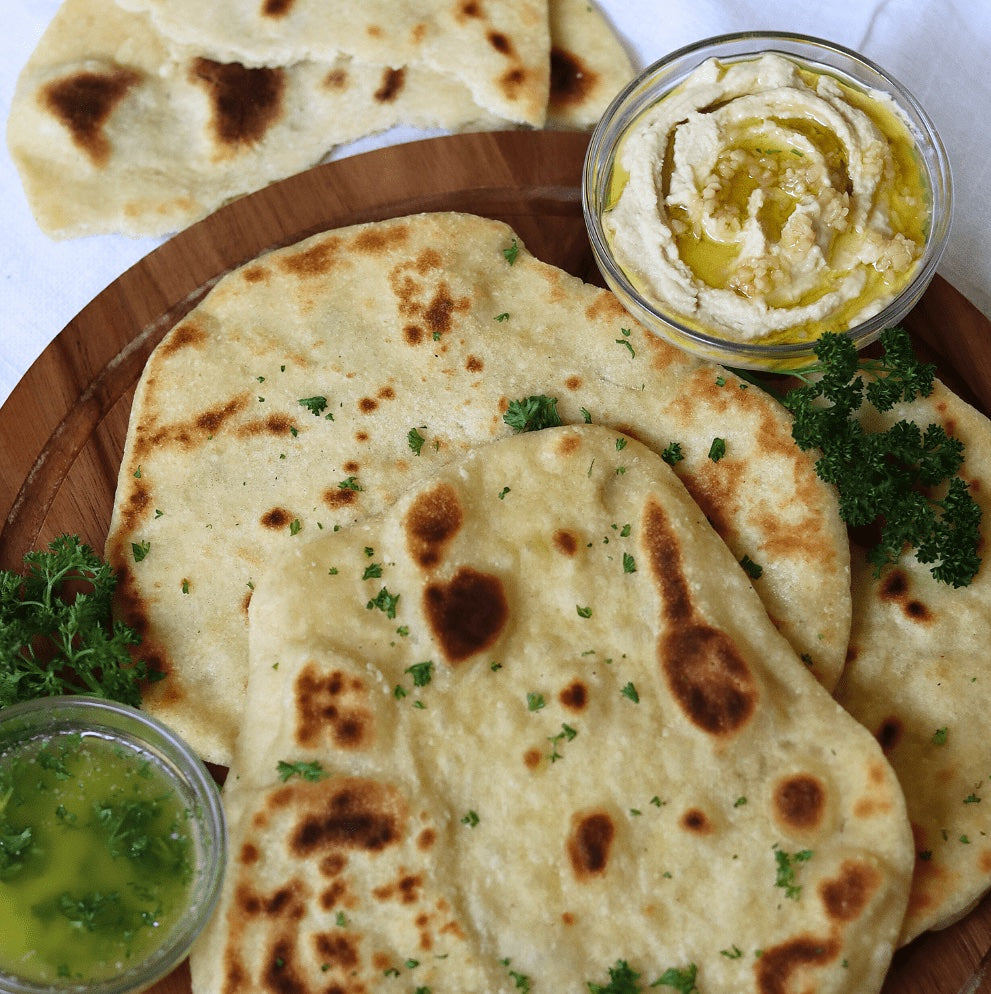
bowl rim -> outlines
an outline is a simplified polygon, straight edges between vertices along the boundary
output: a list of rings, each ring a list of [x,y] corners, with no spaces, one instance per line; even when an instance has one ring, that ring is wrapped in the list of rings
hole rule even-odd
[[[90,982],[38,983],[0,969],[0,991],[21,994],[123,994],[152,986],[180,963],[218,904],[228,856],[227,824],[219,786],[204,763],[187,742],[163,722],[137,707],[105,698],[80,694],[65,694],[19,702],[0,710],[0,757],[8,744],[13,744],[19,720],[28,722],[21,726],[30,739],[80,730],[129,740],[156,756],[168,777],[181,780],[195,803],[200,850],[209,855],[190,890],[191,903],[167,933],[163,942],[133,964],[112,977]],[[13,725],[9,743],[4,737]]]
[[[796,32],[769,30],[749,30],[709,36],[676,49],[649,64],[619,91],[602,114],[592,134],[583,164],[581,191],[584,220],[594,256],[603,277],[637,319],[658,336],[669,337],[656,326],[665,327],[693,347],[673,342],[688,351],[709,356],[718,353],[718,362],[760,369],[793,360],[814,360],[817,340],[797,343],[740,342],[702,331],[667,313],[644,297],[634,286],[615,259],[601,226],[601,205],[618,142],[640,114],[709,58],[723,57],[724,61],[743,61],[771,51],[812,67],[826,67],[861,86],[876,86],[853,77],[849,70],[818,61],[817,56],[828,55],[854,63],[874,76],[908,119],[908,124],[927,178],[931,203],[930,223],[920,264],[911,280],[893,300],[862,322],[841,332],[859,349],[873,342],[884,329],[900,322],[919,299],[932,280],[944,253],[952,221],[954,201],[951,162],[932,118],[911,91],[889,72],[860,52],[827,39]],[[658,93],[651,83],[665,70],[673,74]],[[789,51],[785,46],[811,49],[807,51]],[[621,119],[622,112],[629,108],[629,117]]]

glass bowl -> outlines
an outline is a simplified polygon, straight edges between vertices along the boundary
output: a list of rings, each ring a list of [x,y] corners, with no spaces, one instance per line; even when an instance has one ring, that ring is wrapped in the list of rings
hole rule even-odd
[[[0,834],[6,838],[6,851],[0,851],[0,886],[5,892],[0,921],[0,991],[16,994],[121,994],[146,988],[178,966],[215,908],[226,864],[227,835],[219,788],[202,762],[169,728],[136,708],[94,697],[64,696],[34,700],[0,710]]]
[[[845,332],[859,350],[877,338],[883,329],[898,324],[920,298],[934,276],[948,237],[952,211],[952,182],[946,151],[929,117],[912,95],[874,63],[857,53],[827,41],[796,34],[747,32],[709,38],[674,52],[653,64],[616,96],[593,133],[585,160],[583,178],[583,211],[595,259],[606,282],[636,319],[655,333],[683,349],[731,367],[787,372],[813,363],[816,340],[825,331]],[[909,279],[889,301],[861,313],[852,326],[826,326],[800,338],[792,338],[782,330],[770,340],[738,340],[699,317],[675,310],[648,287],[642,273],[634,275],[640,262],[619,262],[603,221],[616,202],[627,174],[622,164],[623,140],[658,102],[672,95],[691,73],[710,59],[723,68],[756,58],[772,52],[814,74],[831,76],[849,93],[892,100],[914,144],[909,161],[918,169],[927,203],[920,251]],[[654,189],[663,182],[660,162],[652,165]],[[644,255],[653,254],[652,242]]]

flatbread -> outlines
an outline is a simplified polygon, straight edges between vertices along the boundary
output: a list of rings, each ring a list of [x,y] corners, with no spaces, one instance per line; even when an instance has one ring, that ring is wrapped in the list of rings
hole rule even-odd
[[[624,431],[660,452],[677,443],[684,457],[675,468],[739,560],[746,557],[764,572],[753,582],[772,618],[826,687],[835,685],[846,650],[850,618],[849,545],[833,491],[815,476],[814,460],[792,442],[790,417],[775,400],[725,370],[671,347],[633,322],[615,296],[535,259],[508,225],[471,215],[438,212],[333,230],[261,257],[225,277],[155,348],[135,392],[105,553],[120,575],[118,611],[144,634],[143,653],[169,677],[148,688],[144,702],[213,761],[229,762],[241,715],[247,670],[247,608],[256,583],[272,554],[287,544],[389,507],[406,487],[481,444],[512,433],[503,417],[512,401],[542,395],[553,398],[564,423],[594,422]],[[726,444],[722,459],[709,456],[716,437]],[[327,401],[316,413],[300,402],[317,397]],[[137,562],[131,547],[146,544],[148,553]]]
[[[65,0],[19,77],[8,123],[7,142],[39,226],[55,238],[109,232],[139,235],[163,235],[187,226],[231,199],[316,164],[334,147],[405,122],[413,126],[468,130],[498,126],[502,122],[479,109],[461,83],[425,70],[395,70],[342,57],[329,63],[298,62],[286,67],[248,70],[204,58],[197,49],[174,51],[152,28],[147,18],[123,11],[110,0]]]
[[[305,56],[255,69],[220,61],[200,44],[181,45],[158,34],[147,15],[125,11],[111,0],[65,0],[20,75],[8,119],[7,142],[38,224],[48,235],[61,238],[108,232],[148,237],[170,233],[193,223],[230,200],[318,163],[336,148],[397,126],[460,131],[506,128],[513,123],[478,104],[459,77],[424,66],[368,62],[342,52],[322,60]],[[554,68],[550,106],[544,94],[546,120],[557,128],[590,128],[632,71],[631,63],[601,13],[578,0],[553,0],[553,48],[545,39],[544,60]]]
[[[223,62],[237,62],[247,66],[280,66],[302,61],[330,62],[343,55],[381,66],[421,68],[452,77],[467,87],[477,105],[502,119],[538,127],[544,124],[550,88],[549,69],[550,32],[547,0],[453,0],[363,0],[359,5],[349,0],[257,0],[251,4],[230,0],[201,3],[196,0],[119,0],[121,7],[150,15],[158,31],[165,37]]]
[[[877,743],[820,688],[773,626],[743,571],[661,457],[635,441],[599,426],[547,429],[491,443],[410,488],[383,516],[287,546],[261,577],[250,607],[250,682],[245,720],[225,792],[233,855],[219,909],[190,957],[194,994],[272,990],[428,990],[433,993],[585,992],[623,962],[647,985],[671,970],[696,972],[696,988],[709,994],[872,993],[880,988],[901,923],[914,856],[900,788]],[[279,761],[330,777],[280,781]]]
[[[551,72],[549,102],[545,127],[581,130],[593,128],[611,101],[634,76],[633,64],[616,32],[598,8],[585,0],[549,0],[551,46]]]
[[[877,578],[860,549],[852,557],[854,614],[848,664],[836,692],[839,702],[878,737],[903,786],[916,841],[917,857],[911,897],[901,940],[906,943],[925,930],[946,926],[965,914],[991,885],[991,797],[986,724],[991,707],[991,671],[988,664],[987,633],[991,624],[991,572],[985,562],[969,586],[956,589],[935,582],[927,567],[908,554]],[[991,516],[991,422],[938,381],[931,396],[874,416],[871,427],[877,429],[905,417],[924,427],[935,422],[964,442],[966,461],[960,472],[982,510],[982,548],[986,560]]]

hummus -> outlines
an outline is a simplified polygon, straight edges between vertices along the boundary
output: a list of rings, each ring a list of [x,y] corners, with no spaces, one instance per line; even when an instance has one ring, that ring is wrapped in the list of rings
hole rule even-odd
[[[879,91],[861,91],[774,54],[725,65],[712,58],[634,121],[619,145],[603,227],[617,262],[645,298],[692,329],[737,341],[769,343],[814,340],[825,331],[844,331],[882,310],[912,278],[922,256],[930,213],[929,189],[909,128],[892,99]]]

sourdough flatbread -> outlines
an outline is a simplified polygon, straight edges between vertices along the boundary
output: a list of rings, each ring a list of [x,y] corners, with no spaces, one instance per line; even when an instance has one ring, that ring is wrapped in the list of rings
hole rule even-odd
[[[116,231],[131,235],[162,235],[186,226],[230,200],[316,164],[337,147],[396,126],[463,131],[508,127],[510,122],[478,104],[460,78],[419,65],[368,62],[342,52],[323,60],[303,56],[257,68],[221,61],[196,44],[180,45],[158,34],[147,15],[125,11],[111,0],[65,0],[20,75],[7,127],[7,143],[40,228],[56,238]],[[544,49],[544,61],[554,68],[547,120],[553,127],[591,128],[613,95],[633,73],[630,61],[600,12],[578,0],[552,0],[553,45]]]
[[[909,554],[877,578],[860,549],[852,557],[854,617],[848,665],[837,691],[838,700],[878,737],[903,786],[916,841],[916,867],[902,942],[907,942],[924,930],[946,926],[965,914],[991,884],[991,758],[988,750],[987,717],[991,709],[991,669],[988,664],[987,634],[991,625],[991,572],[986,561],[968,587],[956,589],[935,582],[926,567]],[[982,546],[986,560],[991,522],[991,422],[938,381],[932,395],[872,417],[873,430],[906,417],[923,427],[935,422],[964,442],[966,461],[960,472],[982,510]]]
[[[413,486],[381,517],[287,546],[261,578],[250,608],[250,681],[245,719],[225,793],[233,853],[221,905],[190,958],[195,994],[271,990],[428,990],[432,993],[587,992],[589,982],[605,986],[620,961],[642,978],[637,991],[674,970],[707,994],[871,994],[880,988],[901,923],[914,857],[898,782],[874,739],[819,686],[772,625],[744,573],[661,457],[635,441],[598,425],[545,430],[495,442]],[[318,763],[326,779],[279,778],[279,761],[303,771]]]
[[[544,124],[550,88],[548,0],[363,0],[359,5],[350,0],[256,0],[248,5],[240,0],[119,0],[121,7],[149,14],[158,30],[165,38],[196,49],[219,61],[240,63],[246,66],[280,66],[302,61],[330,62],[343,55],[381,66],[420,68],[451,77],[466,87],[477,105],[503,119],[538,127]]]
[[[683,458],[675,467],[734,554],[764,570],[753,582],[771,616],[826,687],[835,685],[845,654],[850,619],[849,545],[832,490],[816,478],[813,459],[793,444],[790,417],[777,402],[720,367],[694,359],[637,326],[614,296],[535,259],[506,224],[469,215],[438,212],[333,230],[261,257],[230,274],[163,339],[147,363],[134,397],[105,554],[119,572],[119,612],[144,635],[143,653],[169,677],[149,687],[144,702],[213,761],[229,762],[241,714],[246,676],[248,604],[265,565],[278,548],[386,508],[408,486],[480,444],[511,433],[503,417],[511,403],[533,396],[552,397],[564,423],[595,422],[635,436],[659,452],[678,444]],[[146,543],[148,554],[136,562],[131,546]],[[726,454],[709,453],[718,437]]]

